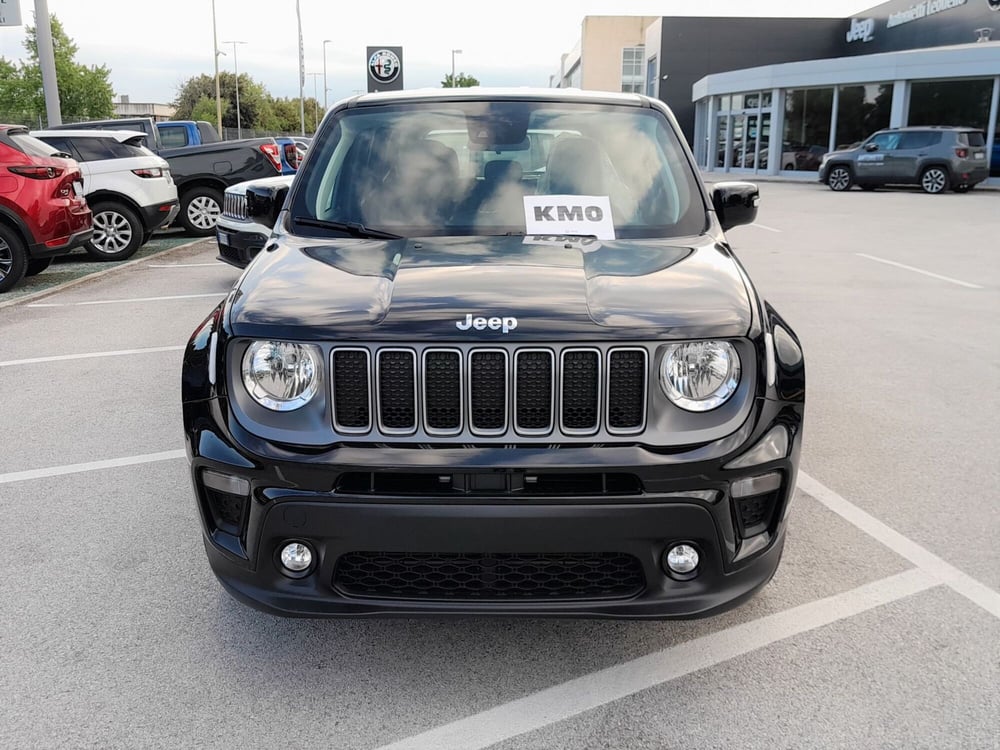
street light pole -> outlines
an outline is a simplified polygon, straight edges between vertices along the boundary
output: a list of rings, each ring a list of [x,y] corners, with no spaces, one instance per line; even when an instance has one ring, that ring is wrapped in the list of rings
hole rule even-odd
[[[42,76],[43,88],[48,127],[62,124],[61,110],[54,56],[54,48],[51,33],[50,19],[46,0],[35,0],[36,36],[38,57]]]
[[[323,41],[323,69],[324,91],[324,110],[328,110],[328,91],[329,91],[327,83],[327,56],[326,45],[332,42],[332,40],[327,39]]]
[[[451,49],[452,61],[452,66],[451,87],[456,87],[456,82],[455,78],[456,74],[455,61],[455,54],[463,54],[461,49]]]
[[[219,71],[219,63],[218,59],[219,55],[216,21],[216,11],[215,0],[212,0],[213,41],[214,60],[215,68],[215,90],[217,121],[217,126],[218,132],[221,138],[223,132],[222,123],[222,112],[220,86]]]
[[[236,87],[235,92],[237,121],[238,139],[242,139],[239,88],[239,74],[237,54],[237,45],[244,45],[248,42],[236,40],[228,40],[221,42],[224,44],[233,44],[235,76],[236,76]]]
[[[321,73],[309,73],[306,75],[312,76],[314,80],[314,134],[318,127],[318,97],[317,80]]]
[[[296,10],[298,26],[299,62],[300,102],[300,113],[301,135],[305,136],[306,132],[305,119],[304,94],[305,76],[304,51],[300,4],[300,0],[296,0]]]

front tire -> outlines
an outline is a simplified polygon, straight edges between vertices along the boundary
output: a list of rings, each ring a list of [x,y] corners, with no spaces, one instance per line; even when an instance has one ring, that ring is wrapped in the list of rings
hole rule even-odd
[[[26,277],[34,276],[46,270],[52,262],[52,258],[45,258],[41,259],[29,259],[27,263]]]
[[[197,187],[187,192],[182,196],[178,218],[188,233],[200,237],[210,236],[215,233],[218,220],[222,210],[223,196],[219,190],[207,187]]]
[[[848,167],[839,165],[831,168],[827,178],[827,183],[832,191],[840,192],[849,190],[853,183],[853,175]]]
[[[20,238],[11,230],[5,226],[0,225],[0,293],[8,291],[16,285],[24,276],[26,272],[27,262],[26,248]]]
[[[133,256],[142,243],[143,227],[139,218],[133,210],[123,204],[114,202],[102,202],[92,206],[94,234],[86,246],[86,251],[93,258],[100,261],[121,261]]]
[[[945,168],[937,166],[933,166],[925,169],[921,177],[921,187],[926,193],[933,194],[937,194],[942,193],[948,190],[950,181],[948,173]]]

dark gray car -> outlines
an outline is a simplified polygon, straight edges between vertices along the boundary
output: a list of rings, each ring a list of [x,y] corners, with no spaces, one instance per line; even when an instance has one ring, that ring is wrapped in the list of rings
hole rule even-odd
[[[986,157],[986,140],[983,132],[973,128],[924,126],[887,129],[876,132],[857,148],[832,152],[824,156],[819,171],[819,180],[835,191],[845,191],[855,184],[866,190],[888,184],[918,184],[927,193],[940,193],[950,189],[964,193],[988,177],[988,161]]]

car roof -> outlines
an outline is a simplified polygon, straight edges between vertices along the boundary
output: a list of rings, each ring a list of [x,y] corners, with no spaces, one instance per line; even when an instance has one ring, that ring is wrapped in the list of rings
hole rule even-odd
[[[148,137],[146,133],[140,131],[120,130],[81,130],[62,129],[58,130],[43,130],[31,131],[31,135],[35,137],[109,138],[109,137],[119,142],[124,142],[139,137],[144,138]]]
[[[414,102],[425,102],[519,100],[605,104],[616,104],[630,106],[649,106],[649,100],[640,94],[595,91],[567,88],[495,87],[468,87],[455,89],[429,88],[390,92],[383,92],[359,95],[348,100],[348,106],[359,106]]]

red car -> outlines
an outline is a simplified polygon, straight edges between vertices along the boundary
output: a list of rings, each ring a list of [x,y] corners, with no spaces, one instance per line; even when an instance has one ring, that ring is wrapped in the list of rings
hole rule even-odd
[[[20,126],[0,125],[0,293],[8,291],[26,275],[34,275],[44,270],[55,256],[64,254],[86,243],[93,233],[91,212],[83,196],[83,178],[76,161],[62,157],[58,150],[28,135],[28,129]]]

